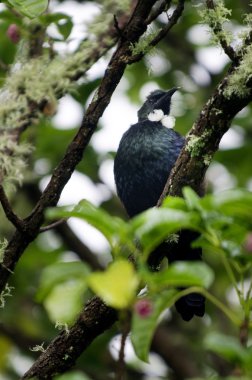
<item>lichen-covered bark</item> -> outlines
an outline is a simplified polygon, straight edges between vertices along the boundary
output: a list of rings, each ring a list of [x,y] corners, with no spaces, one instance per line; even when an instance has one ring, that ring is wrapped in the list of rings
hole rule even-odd
[[[71,327],[69,331],[63,331],[50,343],[45,352],[43,352],[35,363],[23,377],[23,379],[27,379],[35,377],[37,379],[50,379],[58,373],[64,372],[75,364],[76,360],[84,350],[86,348],[90,345],[95,338],[113,325],[117,318],[117,314],[115,310],[106,306],[99,298],[93,297],[87,304],[79,316],[75,324]]]
[[[177,160],[158,203],[160,205],[167,194],[181,197],[183,186],[191,186],[197,192],[201,189],[201,185],[203,181],[206,171],[215,153],[218,149],[220,141],[229,128],[234,117],[240,111],[252,101],[252,84],[248,83],[243,95],[235,93],[228,95],[228,89],[230,85],[230,80],[236,71],[238,66],[234,62],[229,71],[223,80],[219,84],[214,92],[203,108],[198,118],[194,124],[187,137],[186,143]],[[239,63],[242,63],[242,57],[240,57]]]

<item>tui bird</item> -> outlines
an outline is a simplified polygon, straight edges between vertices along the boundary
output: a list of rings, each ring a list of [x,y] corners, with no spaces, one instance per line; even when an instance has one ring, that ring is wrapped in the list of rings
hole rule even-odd
[[[123,136],[120,142],[114,163],[114,175],[118,195],[122,202],[129,216],[132,217],[145,210],[156,205],[163,190],[169,175],[185,142],[184,138],[172,129],[174,125],[174,118],[169,116],[171,103],[171,98],[178,88],[173,88],[168,91],[156,90],[150,93],[143,105],[138,112],[138,122],[130,127]],[[181,231],[177,242],[170,242],[166,241],[159,245],[151,254],[149,260],[155,261],[155,256],[160,263],[160,258],[167,257],[170,263],[174,261],[189,261],[201,260],[201,248],[192,249],[191,245],[192,241],[197,237],[197,233],[187,230]],[[187,321],[191,320],[194,315],[203,316],[205,311],[205,298],[199,294],[193,293],[179,299],[175,305],[182,318]]]

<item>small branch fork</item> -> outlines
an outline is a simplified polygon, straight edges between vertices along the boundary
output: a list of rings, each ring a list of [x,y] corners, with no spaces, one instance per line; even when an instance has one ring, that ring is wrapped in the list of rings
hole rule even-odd
[[[179,0],[177,7],[175,9],[172,14],[168,19],[168,22],[153,39],[149,44],[150,48],[155,46],[167,35],[170,30],[178,21],[182,14],[183,13],[185,0]],[[150,18],[146,20],[146,25],[149,25],[152,21],[156,19],[159,14],[166,10],[169,5],[170,5],[171,1],[163,1],[157,9],[151,14]],[[131,64],[136,62],[142,59],[145,54],[146,53],[140,53],[129,57],[128,64]]]

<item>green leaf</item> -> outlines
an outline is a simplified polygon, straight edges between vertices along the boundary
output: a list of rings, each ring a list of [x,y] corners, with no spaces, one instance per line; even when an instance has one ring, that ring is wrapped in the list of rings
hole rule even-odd
[[[43,301],[53,289],[56,286],[60,284],[68,281],[72,279],[80,279],[84,283],[87,277],[90,272],[88,267],[84,263],[77,261],[73,262],[60,262],[49,266],[44,269],[41,276],[39,289],[37,293],[36,297],[39,302]]]
[[[97,272],[90,275],[88,279],[88,285],[97,295],[103,299],[105,303],[114,308],[123,309],[129,307],[133,301],[135,297],[139,282],[137,275],[134,269],[133,264],[128,261],[122,259],[112,263],[105,272]]]
[[[53,23],[55,24],[60,34],[63,36],[64,40],[66,40],[69,36],[72,30],[73,26],[72,18],[68,15],[64,13],[59,12],[59,13],[46,14],[41,16],[40,21],[45,25],[49,25]]]
[[[54,380],[90,380],[90,377],[89,377],[85,374],[81,372],[77,371],[71,371],[73,372],[69,372],[62,375],[56,376],[55,375]]]
[[[96,207],[86,200],[82,200],[78,205],[71,210],[69,210],[69,207],[52,208],[47,211],[47,217],[54,219],[64,217],[68,218],[71,217],[77,217],[87,222],[101,232],[105,236],[112,247],[119,242],[120,238],[124,241],[128,228],[127,223],[118,217],[111,216],[105,211],[100,208]]]
[[[245,221],[251,222],[252,206],[252,193],[246,190],[238,189],[226,191],[217,194],[205,196],[201,201],[202,206],[209,209],[216,210],[221,213],[225,215],[243,219]]]
[[[45,11],[46,11],[48,4],[48,0],[6,0],[5,2],[10,5],[16,10],[22,14],[29,17],[29,18],[33,18],[37,17]]]
[[[83,306],[83,299],[84,293],[87,288],[86,282],[81,279],[77,279],[75,280],[70,280],[61,284],[55,286],[47,296],[44,301],[44,305],[51,320],[55,322],[70,324],[74,321],[76,317],[81,310]]]
[[[184,187],[182,192],[186,203],[190,211],[191,210],[199,210],[201,209],[200,202],[200,198],[196,193],[194,190],[189,187]]]
[[[214,278],[214,274],[212,270],[208,265],[203,262],[175,262],[166,269],[156,273],[147,272],[143,274],[144,279],[151,288],[155,288],[161,289],[165,287],[172,286],[181,287],[194,286],[198,286],[208,288],[212,283]]]
[[[204,344],[207,349],[212,351],[220,356],[225,359],[233,363],[241,363],[245,361],[247,357],[247,353],[245,349],[241,345],[238,340],[233,337],[218,333],[214,332],[209,334],[205,339]]]
[[[171,208],[184,211],[187,211],[187,206],[184,199],[179,197],[167,196],[164,200],[162,204],[162,208]]]
[[[152,338],[156,328],[161,313],[167,308],[171,307],[174,302],[174,297],[178,291],[174,290],[166,290],[151,298],[151,297],[147,299],[152,302],[152,313],[146,317],[141,317],[136,311],[133,313],[132,324],[132,328],[131,339],[135,352],[139,359],[148,362],[148,355]]]
[[[200,217],[194,212],[186,212],[179,210],[170,209],[162,208],[158,209],[154,208],[146,211],[135,217],[131,222],[131,228],[135,233],[136,237],[140,242],[142,247],[149,252],[156,246],[167,238],[169,234],[176,232],[182,228],[186,228],[197,229],[199,223]]]

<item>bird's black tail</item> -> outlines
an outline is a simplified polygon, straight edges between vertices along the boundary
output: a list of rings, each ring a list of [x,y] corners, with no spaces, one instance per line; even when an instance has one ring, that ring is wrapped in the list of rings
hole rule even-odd
[[[197,293],[192,293],[183,297],[182,297],[175,303],[176,309],[181,316],[183,320],[188,321],[192,319],[194,315],[201,317],[203,317],[205,312],[205,298],[201,295]]]
[[[184,230],[179,233],[178,241],[170,242],[164,242],[157,247],[151,254],[149,259],[149,263],[152,268],[157,267],[164,257],[167,257],[170,263],[177,261],[198,261],[202,259],[202,252],[201,248],[192,248],[191,245],[194,240],[198,237],[198,233],[188,230]],[[188,321],[192,319],[194,315],[200,317],[204,316],[205,310],[205,297],[200,294],[196,293],[191,293],[191,294],[181,297],[175,304],[176,309],[181,316],[183,320]]]

